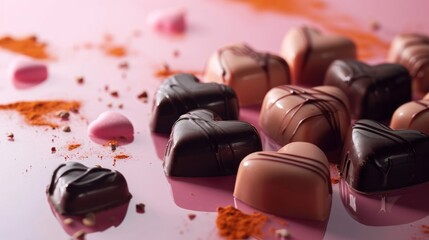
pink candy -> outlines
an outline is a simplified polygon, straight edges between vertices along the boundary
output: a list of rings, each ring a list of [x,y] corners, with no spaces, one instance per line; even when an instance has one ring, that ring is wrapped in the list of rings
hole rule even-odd
[[[115,140],[124,143],[133,141],[134,135],[134,129],[132,124],[128,118],[121,114],[116,112],[111,111],[107,111],[100,114],[97,119],[90,123],[88,130],[88,134],[93,141],[99,142],[103,144],[107,142],[104,141]]]
[[[183,9],[177,8],[173,8],[171,9],[162,9],[156,10],[150,13],[147,19],[149,26],[160,33],[169,34],[180,34],[185,31],[187,26],[186,21],[186,13]]]
[[[25,58],[17,58],[10,64],[8,69],[9,75],[12,80],[14,85],[18,88],[26,88],[34,86],[41,83],[47,79],[48,75],[48,71],[47,66],[43,63],[31,59]]]

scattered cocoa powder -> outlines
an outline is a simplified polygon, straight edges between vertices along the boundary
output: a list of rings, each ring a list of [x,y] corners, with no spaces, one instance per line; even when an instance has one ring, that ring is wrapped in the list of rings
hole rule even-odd
[[[52,116],[55,112],[62,111],[79,111],[80,103],[76,101],[62,101],[39,101],[19,102],[8,104],[0,105],[0,110],[14,110],[20,113],[24,117],[26,122],[31,125],[36,126],[48,126],[52,128],[57,128],[59,125],[53,122],[48,119],[51,114]]]
[[[146,91],[144,91],[136,97],[138,98],[138,99],[143,101],[145,104],[148,100],[148,95]]]
[[[136,204],[136,212],[141,214],[145,213],[145,204],[141,203],[137,203],[139,204]]]
[[[55,147],[51,147],[51,153],[55,153],[56,152],[56,148]]]
[[[191,221],[195,219],[196,218],[196,214],[193,214],[192,213],[188,214],[189,221],[190,219]]]
[[[263,237],[262,230],[263,227],[267,221],[268,217],[262,213],[256,212],[250,215],[246,214],[235,208],[231,206],[217,208],[218,214],[216,222],[217,228],[220,236],[225,237],[230,240],[235,239],[245,239],[250,237],[261,238]]]
[[[175,74],[183,73],[187,73],[195,75],[202,75],[202,72],[200,71],[190,71],[176,70],[172,70],[168,64],[163,64],[161,68],[155,71],[154,76],[158,78],[165,78]]]
[[[113,91],[109,94],[113,97],[119,97],[119,92],[117,91]]]
[[[84,82],[84,78],[81,76],[76,78],[76,82],[80,85],[82,85]]]
[[[8,133],[7,135],[8,141],[12,141],[12,143],[15,139],[14,138],[14,134],[12,133]]]

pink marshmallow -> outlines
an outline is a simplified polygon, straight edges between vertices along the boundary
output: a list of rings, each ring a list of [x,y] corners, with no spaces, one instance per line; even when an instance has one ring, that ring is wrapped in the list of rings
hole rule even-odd
[[[94,121],[89,124],[88,129],[88,134],[91,138],[95,138],[105,140],[132,141],[134,133],[134,129],[132,123],[128,118],[121,114],[116,112],[111,111],[107,111],[100,114]]]
[[[184,32],[187,28],[186,19],[186,13],[183,9],[177,8],[170,9],[159,9],[152,12],[148,15],[147,19],[148,25],[156,31],[160,33],[169,34],[180,34]]]
[[[8,71],[11,78],[15,86],[19,87],[32,86],[39,84],[46,80],[48,76],[48,71],[47,66],[43,63],[31,59],[25,58],[18,58],[10,63]]]

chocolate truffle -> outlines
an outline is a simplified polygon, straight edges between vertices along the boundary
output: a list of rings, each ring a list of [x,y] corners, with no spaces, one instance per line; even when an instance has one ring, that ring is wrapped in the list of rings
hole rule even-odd
[[[316,146],[312,144],[303,142],[295,142],[287,145],[282,148],[277,152],[272,152],[266,151],[253,153],[246,156],[240,164],[234,191],[234,197],[253,207],[269,213],[281,216],[292,217],[323,221],[329,216],[330,210],[332,189],[331,188],[329,165],[328,161],[324,153]]]
[[[331,85],[340,88],[348,96],[351,112],[352,119],[363,119],[384,120],[391,117],[393,112],[402,104],[411,100],[411,79],[407,70],[402,66],[398,64],[383,64],[372,66],[366,64],[355,60],[337,60],[332,63],[327,72],[325,79],[325,85]]]
[[[388,61],[394,63],[402,64],[407,68],[413,80],[413,91],[416,93],[425,93],[429,91],[429,36],[418,34],[403,34],[395,37],[391,45],[388,56]]]
[[[116,171],[97,167],[89,168],[80,163],[72,162],[68,162],[61,165],[54,171],[51,182],[48,188],[47,193],[50,200],[58,213],[65,215],[80,215],[104,210],[121,205],[128,202],[131,198],[126,181],[122,174]]]
[[[428,181],[429,179],[429,161],[426,160],[429,153],[429,137],[420,131],[412,130],[392,130],[383,124],[370,120],[358,120],[352,127],[345,141],[340,167],[341,175],[353,189],[359,192],[368,193],[373,193],[380,192],[407,187]]]
[[[289,30],[283,41],[281,51],[281,55],[287,62],[291,68],[292,78],[292,84],[296,85],[313,86],[322,85],[326,71],[331,63],[337,59],[356,59],[356,47],[353,41],[342,36],[330,35],[324,35],[316,29],[308,27],[296,27]]]
[[[391,120],[390,127],[393,129],[411,129],[418,130],[425,133],[429,135],[429,100],[419,100],[415,101],[412,101],[402,105],[395,111]]]
[[[312,88],[304,88],[296,86],[286,85],[271,89],[265,97],[261,110],[259,121],[260,125],[264,132],[278,144],[283,145],[297,141],[311,142],[321,148],[332,162],[336,162],[339,154],[342,148],[342,142],[348,130],[350,123],[349,109],[347,97],[340,89],[330,86],[323,86]]]
[[[234,90],[226,85],[213,83],[202,83],[194,76],[190,74],[178,74],[170,77],[162,83],[155,94],[154,104],[150,121],[150,127],[153,132],[166,134],[170,133],[174,122],[183,114],[196,109],[208,109],[215,112],[225,120],[234,120],[238,119],[239,112],[238,101]]]
[[[265,94],[273,87],[290,83],[290,75],[289,68],[285,60],[278,56],[268,53],[257,52],[247,45],[243,44],[239,44],[224,47],[215,52],[210,58],[207,65],[204,77],[204,81],[222,83],[232,87],[237,94],[240,106],[246,106],[260,104],[263,99]]]
[[[215,113],[208,110],[195,110],[181,116],[174,125],[167,147],[164,159],[164,171],[167,176],[186,177],[206,177],[230,175],[236,174],[239,165],[242,159],[247,155],[251,153],[262,149],[260,137],[256,129],[251,125],[247,123],[238,121],[223,121]]]

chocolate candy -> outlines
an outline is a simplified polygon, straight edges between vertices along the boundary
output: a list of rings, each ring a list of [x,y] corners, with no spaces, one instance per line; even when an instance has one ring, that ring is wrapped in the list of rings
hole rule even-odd
[[[327,72],[325,79],[325,85],[331,85],[340,88],[348,97],[350,105],[351,113],[353,119],[363,119],[384,120],[391,117],[393,112],[402,104],[411,100],[411,79],[406,69],[402,66],[398,64],[383,64],[371,66],[359,61],[351,60],[337,60],[332,63]]]
[[[292,84],[296,85],[313,86],[322,85],[326,70],[333,61],[337,59],[356,59],[356,47],[353,41],[342,36],[328,35],[324,35],[314,28],[306,27],[297,27],[289,30],[284,39],[282,44],[281,55],[287,62],[291,68],[292,78]]]
[[[128,190],[127,183],[122,174],[116,171],[103,168],[89,168],[80,163],[72,162],[68,162],[61,165],[54,171],[50,185],[47,192],[48,196],[58,213],[65,215],[79,215],[107,209],[127,203],[131,199],[131,195]]]
[[[285,60],[278,56],[272,54],[257,52],[245,44],[238,44],[224,47],[214,53],[209,60],[205,73],[204,80],[212,82],[223,83],[233,88],[236,92],[241,106],[247,106],[261,103],[266,93],[273,87],[285,84],[289,84],[290,80],[290,75],[289,68]]]
[[[397,36],[392,42],[388,56],[388,61],[404,65],[408,70],[413,80],[413,90],[417,93],[427,93],[429,90],[429,36],[418,34],[403,34]]]
[[[416,101],[412,101],[402,105],[395,111],[391,120],[390,127],[393,129],[412,129],[421,131],[425,133],[425,134],[429,134],[429,100],[418,100]]]
[[[164,160],[164,171],[167,176],[188,177],[206,177],[230,175],[236,174],[240,161],[247,155],[251,153],[262,149],[260,137],[256,129],[251,125],[247,123],[238,121],[221,121],[221,118],[213,112],[206,110],[195,110],[181,116],[174,125],[170,138],[168,142]]]
[[[208,109],[215,112],[225,120],[234,120],[238,119],[239,112],[238,101],[234,90],[229,87],[222,84],[210,83],[202,83],[194,76],[190,74],[178,74],[168,78],[164,81],[156,92],[155,97],[152,114],[150,120],[150,127],[153,132],[170,134],[174,122],[183,114],[196,109]]]
[[[429,153],[429,137],[421,132],[414,130],[392,130],[383,124],[370,120],[359,120],[354,124],[345,141],[344,146],[342,161],[340,165],[341,175],[353,189],[360,192],[369,193],[381,192],[396,189],[407,187],[428,181],[429,179],[429,161],[426,160]]]
[[[324,86],[313,88],[304,88],[296,86],[286,85],[271,89],[265,97],[261,110],[259,122],[266,135],[270,137],[278,144],[283,145],[297,141],[301,141],[313,143],[322,149],[327,154],[330,161],[335,162],[342,148],[342,142],[348,130],[350,123],[350,119],[347,98],[341,90],[335,87],[329,86]]]
[[[316,220],[325,220],[329,216],[330,210],[332,189],[331,188],[329,165],[328,161],[324,153],[316,146],[312,144],[303,142],[295,142],[289,144],[282,148],[277,152],[264,151],[250,154],[244,158],[239,167],[234,193],[234,197],[251,206],[266,212],[281,216],[293,217]]]

